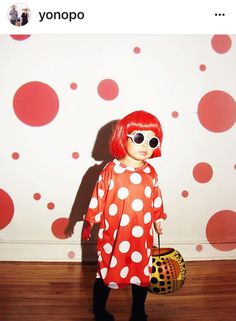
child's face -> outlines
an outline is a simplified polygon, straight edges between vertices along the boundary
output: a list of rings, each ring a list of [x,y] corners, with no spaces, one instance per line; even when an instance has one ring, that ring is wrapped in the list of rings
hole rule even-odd
[[[134,134],[137,132],[141,132],[144,136],[145,137],[144,141],[140,144],[135,144],[132,139],[133,138],[127,137],[127,143],[126,150],[128,155],[132,158],[136,160],[142,161],[147,159],[151,157],[154,151],[149,145],[147,138],[151,138],[155,136],[155,134],[153,131],[149,130],[145,130],[141,131],[136,130],[129,134]]]

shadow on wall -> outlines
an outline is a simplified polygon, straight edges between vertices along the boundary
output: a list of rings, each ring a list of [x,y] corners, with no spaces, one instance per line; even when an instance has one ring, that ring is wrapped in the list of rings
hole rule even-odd
[[[65,236],[70,237],[74,232],[74,228],[76,223],[82,221],[84,214],[86,214],[94,188],[100,173],[106,164],[113,159],[113,158],[109,151],[109,140],[116,124],[118,120],[113,120],[102,127],[99,131],[97,135],[96,140],[92,152],[92,158],[96,161],[102,161],[99,165],[96,164],[88,169],[83,177],[74,201],[69,218],[69,223],[65,230]],[[96,261],[97,259],[96,251],[97,235],[99,227],[97,223],[92,230],[92,236],[90,240],[86,242],[82,242],[82,262],[83,262],[89,259],[89,261]]]

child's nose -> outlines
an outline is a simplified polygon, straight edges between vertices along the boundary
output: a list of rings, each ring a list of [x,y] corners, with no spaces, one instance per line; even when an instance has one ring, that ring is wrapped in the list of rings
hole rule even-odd
[[[148,145],[148,140],[146,138],[143,143],[143,144],[146,148]]]

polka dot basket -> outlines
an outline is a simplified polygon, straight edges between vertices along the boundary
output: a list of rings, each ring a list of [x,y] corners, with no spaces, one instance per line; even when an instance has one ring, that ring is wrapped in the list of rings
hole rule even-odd
[[[186,275],[186,271],[184,259],[178,251],[172,248],[163,248],[153,247],[152,254],[152,271],[150,283],[149,288],[149,292],[156,294],[168,294],[172,293],[176,291],[182,287],[184,283]]]

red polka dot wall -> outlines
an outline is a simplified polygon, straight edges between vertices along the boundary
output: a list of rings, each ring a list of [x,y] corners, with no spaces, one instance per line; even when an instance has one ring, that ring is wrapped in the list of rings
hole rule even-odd
[[[236,80],[236,35],[154,35],[150,36],[72,35],[29,35],[2,35],[0,43],[1,90],[0,133],[2,138],[0,145],[0,229],[1,233],[0,260],[43,261],[94,261],[97,236],[93,234],[89,244],[80,242],[84,216],[90,203],[93,188],[103,167],[112,159],[108,148],[109,138],[118,119],[135,110],[143,109],[156,115],[162,124],[163,132],[162,156],[148,160],[156,169],[163,198],[164,207],[167,218],[163,224],[162,246],[177,248],[186,260],[230,259],[236,256],[236,202],[235,198],[236,180],[235,138],[236,104],[235,84]],[[129,224],[128,215],[123,213],[125,224]],[[115,215],[116,208],[112,206],[110,215]]]

